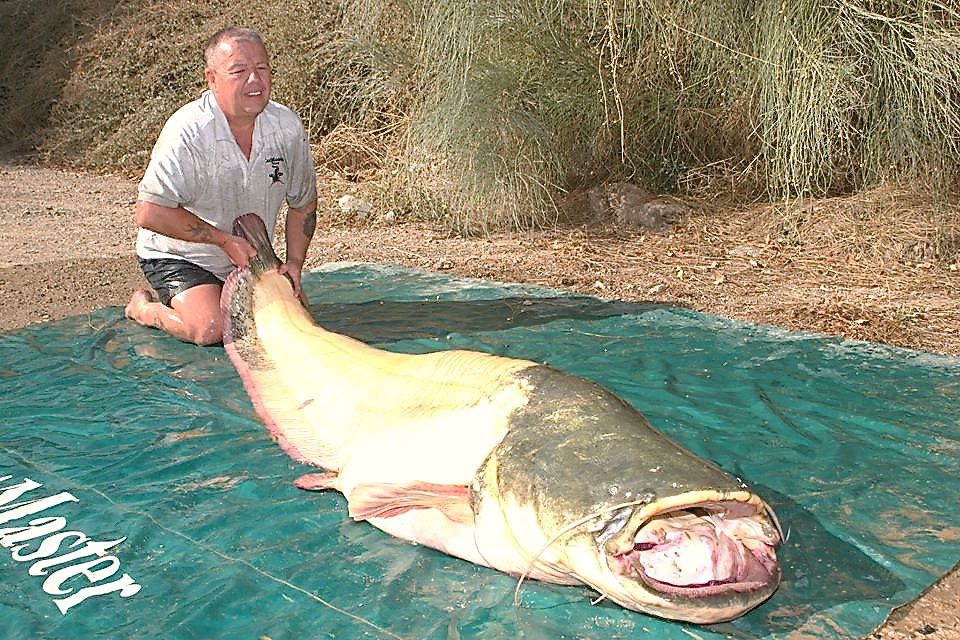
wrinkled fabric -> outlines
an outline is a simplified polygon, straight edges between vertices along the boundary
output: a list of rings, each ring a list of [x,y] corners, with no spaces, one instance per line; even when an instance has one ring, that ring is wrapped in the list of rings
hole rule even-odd
[[[0,627],[5,638],[175,637],[368,638],[628,638],[648,633],[657,638],[856,638],[870,633],[897,606],[913,599],[958,561],[960,474],[960,359],[737,322],[669,306],[611,301],[540,288],[456,278],[387,266],[336,264],[306,276],[303,285],[318,323],[385,349],[408,352],[464,348],[535,360],[598,381],[643,411],[657,428],[748,482],[775,509],[789,538],[782,549],[783,584],[770,600],[737,621],[706,627],[663,621],[600,601],[588,589],[524,582],[514,605],[515,578],[397,540],[364,523],[350,521],[340,494],[298,491],[291,481],[311,469],[293,462],[269,439],[222,348],[190,346],[124,320],[117,307],[0,336],[0,489],[39,485],[0,506],[0,540],[13,541],[17,528],[49,526],[80,533],[46,560],[83,553],[79,535],[108,549],[30,572],[43,558],[20,561],[51,535],[0,548]],[[77,599],[92,579],[76,572],[84,561],[101,585],[125,575],[141,588],[124,598],[116,591]],[[37,512],[4,523],[4,516],[33,510]]]

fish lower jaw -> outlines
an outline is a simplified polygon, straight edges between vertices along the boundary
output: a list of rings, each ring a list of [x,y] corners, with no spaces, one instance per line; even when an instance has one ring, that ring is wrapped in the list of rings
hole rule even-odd
[[[777,581],[779,572],[776,568],[769,570],[759,561],[752,565],[748,572],[699,582],[657,577],[644,568],[638,560],[635,553],[609,558],[612,571],[623,579],[640,581],[654,591],[666,595],[677,595],[692,598],[713,596],[731,592],[747,592],[768,589]]]
[[[641,570],[631,572],[631,575],[636,576],[644,582],[647,586],[661,594],[691,598],[706,598],[733,593],[741,593],[758,592],[770,588],[774,576],[768,573],[748,578],[742,578],[723,580],[713,580],[699,584],[685,584],[679,585],[661,581]]]
[[[620,586],[610,589],[598,590],[626,608],[662,618],[696,624],[713,624],[732,620],[745,614],[768,599],[776,590],[779,585],[780,575],[779,570],[755,578],[680,585],[661,581],[637,569],[630,563],[619,558],[612,558],[609,564],[615,566],[619,563],[622,569],[617,580]]]

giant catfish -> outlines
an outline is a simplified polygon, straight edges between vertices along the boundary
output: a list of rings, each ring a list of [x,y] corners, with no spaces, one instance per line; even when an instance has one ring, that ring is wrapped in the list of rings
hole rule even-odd
[[[567,585],[587,585],[603,596],[632,610],[695,623],[711,623],[735,618],[767,599],[779,585],[780,570],[776,552],[782,537],[773,510],[742,482],[660,433],[633,407],[598,384],[538,363],[466,350],[443,351],[414,355],[384,351],[318,326],[283,274],[259,216],[250,213],[237,219],[233,229],[257,250],[248,267],[233,271],[225,284],[221,304],[225,318],[224,345],[257,411],[282,449],[295,459],[323,469],[295,480],[297,487],[317,490],[334,489],[346,496],[349,515],[397,536],[516,576]]]

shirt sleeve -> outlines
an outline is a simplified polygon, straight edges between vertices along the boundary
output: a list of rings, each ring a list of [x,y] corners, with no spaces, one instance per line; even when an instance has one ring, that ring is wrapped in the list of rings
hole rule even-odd
[[[294,160],[291,172],[286,199],[289,206],[293,208],[298,208],[308,205],[317,195],[316,172],[311,147],[302,123],[298,118],[296,132],[297,137],[293,140],[293,147],[291,156]]]
[[[167,207],[174,208],[194,201],[198,190],[197,179],[197,159],[185,131],[172,117],[164,127],[152,151],[150,161],[138,188],[138,199]]]

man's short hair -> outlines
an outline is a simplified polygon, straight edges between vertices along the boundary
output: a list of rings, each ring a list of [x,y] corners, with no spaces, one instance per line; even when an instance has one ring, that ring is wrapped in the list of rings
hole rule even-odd
[[[228,40],[257,42],[265,48],[265,44],[261,36],[256,30],[248,28],[235,26],[230,26],[220,30],[214,34],[207,40],[204,51],[205,64],[209,67],[217,49],[221,43]]]

